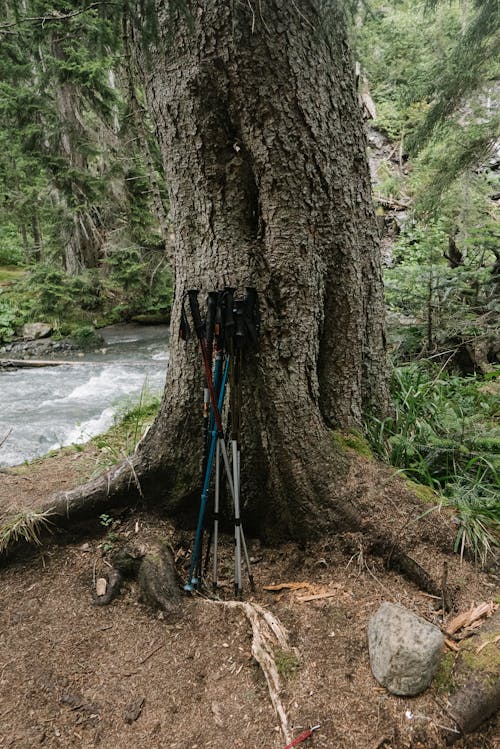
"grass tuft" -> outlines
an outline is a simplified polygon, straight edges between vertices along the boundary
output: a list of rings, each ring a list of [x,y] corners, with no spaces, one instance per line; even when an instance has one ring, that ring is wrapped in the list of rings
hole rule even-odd
[[[31,544],[35,544],[40,545],[42,532],[48,529],[51,524],[49,519],[52,511],[38,512],[34,510],[30,510],[12,516],[5,521],[0,527],[0,554],[4,553],[13,545],[20,541],[25,541]]]

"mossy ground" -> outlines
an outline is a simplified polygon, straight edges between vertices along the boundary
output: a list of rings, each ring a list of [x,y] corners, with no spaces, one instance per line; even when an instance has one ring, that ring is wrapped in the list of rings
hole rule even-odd
[[[464,666],[468,669],[476,673],[480,673],[486,678],[492,678],[496,679],[500,678],[500,649],[495,641],[500,635],[500,631],[494,631],[481,634],[463,643],[460,649],[460,658]]]
[[[443,656],[441,660],[433,681],[433,685],[438,694],[447,694],[453,691],[455,686],[454,677],[455,655],[453,652],[448,652]]]
[[[353,450],[360,455],[369,458],[374,458],[373,453],[368,442],[365,438],[359,431],[355,430],[341,431],[337,430],[333,432],[333,439],[334,445],[344,451],[348,449]]]

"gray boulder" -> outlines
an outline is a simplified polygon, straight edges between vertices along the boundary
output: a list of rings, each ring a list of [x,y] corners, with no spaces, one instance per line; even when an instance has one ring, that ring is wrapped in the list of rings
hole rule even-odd
[[[40,338],[44,338],[50,335],[53,329],[51,325],[44,323],[38,322],[40,323],[28,323],[23,326],[22,331],[22,336],[24,340],[35,340]]]
[[[392,693],[398,695],[410,696],[418,694],[429,686],[437,668],[443,651],[444,638],[439,628],[401,606],[385,602],[370,619],[368,627],[368,637],[370,662],[373,673],[378,682]]]

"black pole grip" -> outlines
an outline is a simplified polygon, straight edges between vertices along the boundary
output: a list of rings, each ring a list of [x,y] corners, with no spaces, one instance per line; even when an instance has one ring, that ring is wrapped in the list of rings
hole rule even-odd
[[[208,293],[207,302],[207,308],[206,323],[205,336],[209,353],[212,349],[215,327],[217,306],[218,292],[214,291]]]
[[[233,338],[235,326],[233,312],[235,287],[225,287],[224,292],[224,330],[226,345],[229,348]]]
[[[187,291],[191,313],[196,333],[199,339],[199,340],[203,340],[204,326],[201,316],[198,299],[199,290],[195,289]]]
[[[235,342],[236,348],[241,350],[244,346],[245,338],[245,321],[244,314],[245,300],[237,300],[234,302],[235,316]]]
[[[221,351],[224,347],[224,313],[223,309],[224,299],[224,292],[220,290],[217,294],[217,298],[215,320],[215,328],[216,350]]]
[[[257,292],[254,287],[247,287],[244,303],[244,317],[246,329],[251,342],[253,346],[257,346],[260,327],[260,315]]]

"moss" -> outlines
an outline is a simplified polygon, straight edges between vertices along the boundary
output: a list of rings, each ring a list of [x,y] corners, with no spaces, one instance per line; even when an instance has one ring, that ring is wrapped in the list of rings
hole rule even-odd
[[[405,482],[410,490],[423,502],[428,503],[436,504],[437,496],[435,492],[428,486],[417,483],[406,477],[404,477]]]
[[[332,437],[335,448],[344,451],[348,449],[353,450],[364,457],[373,458],[373,453],[366,439],[360,432],[356,430],[341,431],[335,430]]]
[[[500,604],[500,594],[497,595],[493,598],[495,604]]]
[[[169,324],[170,320],[170,314],[166,312],[157,312],[155,313],[145,313],[136,315],[131,317],[131,321],[147,325],[152,325]]]
[[[300,667],[300,661],[295,652],[276,649],[274,655],[277,672],[283,680],[286,680],[293,676]]]
[[[481,675],[493,677],[495,680],[500,678],[500,651],[493,641],[500,634],[497,630],[496,632],[487,632],[471,639],[463,644],[460,649],[460,657],[463,664],[468,670],[481,672]]]
[[[454,690],[455,686],[453,675],[455,663],[455,656],[453,652],[448,652],[442,657],[436,673],[434,677],[433,684],[438,694],[447,694]]]

